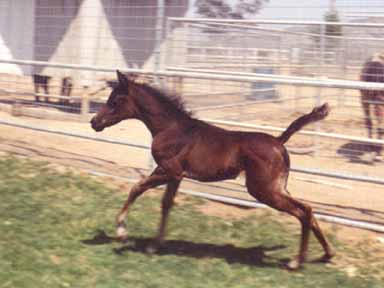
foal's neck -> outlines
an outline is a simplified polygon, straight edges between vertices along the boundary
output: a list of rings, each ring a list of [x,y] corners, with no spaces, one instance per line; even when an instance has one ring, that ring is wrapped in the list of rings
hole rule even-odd
[[[137,93],[136,102],[137,107],[138,105],[139,114],[137,118],[143,122],[151,133],[153,137],[172,126],[185,123],[187,121],[191,118],[178,110],[176,107],[172,107],[161,101],[154,95],[152,95],[143,91],[143,88],[137,88],[142,93]]]

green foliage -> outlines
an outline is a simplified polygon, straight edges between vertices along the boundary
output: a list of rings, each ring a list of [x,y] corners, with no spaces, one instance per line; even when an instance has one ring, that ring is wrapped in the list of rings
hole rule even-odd
[[[265,4],[269,2],[269,0],[239,0],[235,1],[221,0],[197,0],[195,4],[197,8],[197,13],[204,17],[213,18],[220,18],[243,19],[249,16],[256,15],[263,6]]]
[[[342,36],[342,26],[338,25],[336,25],[328,24],[327,26],[326,24],[325,34],[329,36]],[[340,22],[340,20],[337,11],[330,11],[325,14],[324,19],[327,22]]]
[[[273,214],[266,212],[260,216],[231,221],[202,214],[195,208],[204,201],[189,198],[173,210],[170,220],[167,241],[158,254],[148,255],[143,251],[156,230],[159,219],[159,197],[142,197],[135,204],[128,217],[128,226],[131,238],[126,244],[114,242],[106,236],[114,234],[114,218],[127,196],[92,178],[68,172],[63,173],[50,169],[48,164],[10,158],[0,159],[0,287],[179,287],[320,287],[381,287],[382,282],[373,278],[368,270],[352,279],[341,270],[321,264],[307,264],[302,271],[291,273],[281,268],[281,263],[295,254],[299,242],[298,225],[292,232],[289,226],[281,224]],[[319,245],[312,241],[310,255],[319,256],[321,252]]]
[[[342,26],[329,23],[325,25],[324,32],[324,36],[332,36],[339,37],[343,35]],[[326,51],[331,51],[337,48],[340,44],[340,38],[325,37],[324,42],[325,40],[325,47],[324,47]],[[311,33],[317,35],[312,37],[315,45],[320,50],[322,31],[322,27],[318,26],[313,26],[310,31]],[[340,20],[337,11],[330,11],[325,13],[324,17],[324,21],[329,22],[340,22]]]

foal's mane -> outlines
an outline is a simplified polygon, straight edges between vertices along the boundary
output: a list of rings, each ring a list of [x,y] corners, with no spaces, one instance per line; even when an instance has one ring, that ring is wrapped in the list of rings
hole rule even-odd
[[[170,108],[177,112],[179,115],[186,116],[190,118],[191,118],[193,113],[192,112],[187,110],[184,102],[180,95],[177,94],[172,92],[166,91],[162,89],[158,88],[146,83],[137,82],[133,80],[128,80],[132,82],[137,86],[139,86],[144,89],[147,93],[152,95],[162,104],[168,108]]]

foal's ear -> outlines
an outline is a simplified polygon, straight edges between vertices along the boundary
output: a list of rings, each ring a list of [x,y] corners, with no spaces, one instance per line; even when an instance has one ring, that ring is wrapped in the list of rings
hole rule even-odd
[[[129,82],[126,76],[127,75],[125,75],[118,70],[117,71],[117,76],[119,83],[123,85],[124,87],[128,87],[128,84]]]
[[[127,78],[128,79],[132,81],[135,81],[138,77],[140,75],[133,73],[131,73],[126,76]]]

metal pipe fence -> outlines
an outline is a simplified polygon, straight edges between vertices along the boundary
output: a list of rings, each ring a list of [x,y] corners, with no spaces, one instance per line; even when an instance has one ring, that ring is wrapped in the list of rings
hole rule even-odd
[[[65,115],[79,115],[77,120],[86,121],[105,99],[115,83],[116,66],[123,72],[139,74],[142,81],[152,80],[154,84],[183,96],[197,117],[213,124],[245,130],[279,133],[294,119],[326,100],[331,104],[332,112],[326,120],[301,132],[287,144],[291,151],[307,151],[299,155],[293,155],[296,164],[291,171],[327,177],[384,185],[382,163],[370,154],[384,146],[384,140],[367,137],[367,119],[361,108],[360,90],[384,91],[384,83],[371,83],[359,81],[363,63],[376,52],[384,51],[384,25],[359,16],[358,21],[347,22],[345,16],[338,22],[311,21],[287,19],[279,20],[270,19],[260,20],[210,19],[184,16],[193,15],[193,5],[186,0],[154,1],[108,1],[94,0],[74,1],[64,7],[60,1],[33,1],[23,8],[17,1],[3,0],[0,14],[0,106],[24,105],[36,112],[56,111]],[[0,124],[43,132],[147,149],[148,144],[132,143],[29,125],[3,120]],[[326,28],[331,26],[341,28],[341,34],[333,35]],[[382,105],[381,100],[371,100],[371,105]],[[351,5],[351,11],[359,10],[359,5]],[[376,127],[380,119],[372,119]],[[299,4],[308,8],[311,4]],[[20,23],[13,19],[23,19]]]
[[[375,90],[384,89],[384,83],[371,83],[356,81],[333,79],[319,79],[308,77],[289,76],[283,75],[272,76],[263,74],[239,72],[232,72],[216,70],[205,70],[182,68],[172,68],[171,71],[158,71],[156,72],[137,69],[124,69],[123,67],[122,71],[147,75],[158,75],[158,77],[179,78],[186,79],[183,81],[190,81],[194,79],[211,80],[216,80],[226,84],[239,82],[244,83],[264,82],[287,86],[339,88],[346,89],[356,89]],[[114,68],[77,65],[36,61],[12,60],[0,59],[0,62],[15,63],[25,65],[43,65],[47,67],[53,67],[61,69],[72,69],[98,71],[98,69],[104,72],[115,72]],[[324,137],[342,140],[353,141],[369,145],[383,145],[384,141],[379,139],[373,139],[365,137],[348,135],[337,133],[329,133],[318,131],[312,132],[304,132],[303,135],[309,135],[317,137]],[[234,122],[204,117],[204,119],[212,123],[237,127],[273,131],[281,131],[285,129],[269,125],[261,125],[257,123],[248,124],[244,123]],[[217,108],[232,107],[244,106],[245,105],[221,104]],[[277,100],[273,100],[259,103],[259,104],[272,102]],[[207,110],[213,109],[201,109],[200,111]],[[195,110],[199,111],[198,105]],[[89,112],[90,111],[85,111],[85,115]],[[293,100],[299,100],[298,97]],[[231,93],[223,93],[224,95]],[[290,99],[286,97],[282,99]],[[28,95],[28,93],[23,94]]]
[[[380,150],[381,140],[370,142],[365,149],[353,142],[360,138],[367,138],[368,123],[373,122],[379,135],[381,118],[374,119],[374,110],[382,105],[382,101],[378,99],[364,100],[367,104],[377,106],[368,115],[362,112],[360,91],[365,88],[354,86],[355,90],[336,85],[331,85],[332,80],[343,81],[358,80],[362,75],[362,68],[367,59],[372,59],[375,53],[384,51],[383,36],[377,33],[384,28],[384,24],[361,21],[348,22],[344,21],[334,22],[261,19],[219,19],[170,17],[168,27],[167,34],[168,38],[167,53],[171,54],[163,67],[170,71],[208,73],[215,75],[240,75],[246,77],[252,75],[259,77],[252,84],[236,83],[232,79],[227,81],[216,81],[194,90],[198,81],[185,80],[183,93],[196,95],[198,90],[202,96],[206,95],[220,99],[222,103],[205,103],[200,111],[207,118],[224,121],[228,120],[256,124],[273,109],[285,114],[289,111],[302,111],[327,100],[334,105],[332,127],[324,127],[324,123],[316,124],[315,129],[320,130],[328,129],[353,135],[353,139],[337,152],[335,158],[346,157],[359,161],[374,150]],[[247,103],[247,101],[265,101],[263,107],[264,112],[238,103]],[[233,107],[232,111],[230,101],[226,102],[223,96],[219,98],[220,92],[231,94],[242,93],[243,97],[232,97]],[[292,88],[285,84],[285,80],[297,80],[297,77],[308,80],[312,87],[290,81]],[[215,118],[215,107],[227,109]],[[338,27],[339,34],[329,33],[330,27]],[[346,128],[348,120],[356,121],[353,126]],[[276,108],[273,103],[277,103],[287,109]],[[317,80],[328,86],[318,85]],[[181,56],[177,58],[171,56],[176,54]],[[263,76],[269,81],[262,81]],[[286,99],[293,99],[290,103]]]
[[[324,21],[292,20],[254,19],[229,19],[207,18],[203,18],[169,17],[168,20],[177,22],[200,23],[230,23],[253,24],[265,24],[288,25],[307,25],[312,26],[325,25],[330,24],[330,22]],[[356,22],[343,22],[331,22],[332,25],[340,26],[357,27],[367,27],[384,28],[384,23],[378,23]]]
[[[232,72],[220,71],[211,71],[207,72],[203,70],[193,69],[187,69],[194,72],[176,72],[161,70],[156,72],[149,70],[131,68],[127,68],[95,66],[78,65],[61,63],[57,63],[38,61],[22,60],[12,59],[14,60],[4,59],[0,59],[0,63],[4,63],[37,66],[44,66],[63,69],[67,69],[102,72],[110,72],[115,73],[117,69],[125,73],[141,74],[146,75],[155,75],[165,77],[173,77],[190,78],[239,82],[263,82],[283,85],[304,86],[330,88],[348,89],[355,90],[384,90],[384,83],[378,83],[350,80],[330,79],[324,78],[285,76],[278,76],[255,73]],[[185,68],[172,68],[172,70],[188,70]]]

